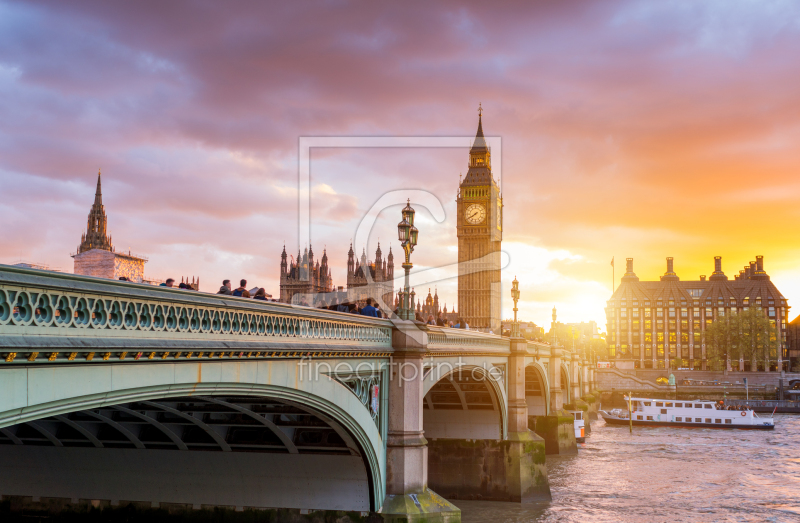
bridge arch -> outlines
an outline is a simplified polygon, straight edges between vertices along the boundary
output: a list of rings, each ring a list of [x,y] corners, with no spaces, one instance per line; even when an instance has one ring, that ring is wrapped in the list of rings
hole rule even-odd
[[[423,383],[423,426],[426,438],[485,439],[503,440],[507,438],[508,429],[507,398],[503,381],[504,367],[473,363],[463,363],[456,367],[451,367],[446,364],[433,368],[425,377]]]
[[[549,414],[550,410],[550,393],[547,378],[547,373],[543,366],[538,362],[534,362],[527,365],[525,369],[525,393],[529,416],[544,416]]]
[[[255,421],[265,438],[275,435],[265,446],[273,446],[282,456],[276,459],[320,460],[320,467],[336,468],[337,458],[331,457],[338,452],[353,464],[355,459],[361,461],[364,469],[348,475],[349,487],[356,487],[359,493],[356,497],[334,501],[339,506],[309,505],[310,499],[297,501],[304,506],[295,506],[287,499],[276,500],[277,504],[247,502],[246,495],[236,491],[231,500],[219,500],[214,504],[244,506],[278,506],[290,508],[322,508],[344,510],[377,510],[385,497],[385,449],[379,428],[368,409],[346,386],[323,374],[316,379],[298,380],[297,361],[284,361],[261,365],[257,372],[239,362],[129,365],[125,369],[115,368],[116,380],[110,380],[110,367],[88,366],[80,368],[43,369],[10,376],[17,369],[0,371],[0,381],[8,378],[10,394],[0,395],[0,439],[9,445],[0,445],[0,452],[23,451],[15,426],[31,427],[50,441],[50,450],[38,446],[38,451],[113,452],[147,453],[137,434],[125,434],[124,427],[100,408],[142,420],[141,410],[159,410],[175,418],[182,416],[217,452],[202,452],[203,459],[211,459],[217,464],[223,459],[235,460],[241,466],[254,458],[255,452],[231,452],[231,440],[211,432],[220,430],[193,413],[187,414],[174,405],[181,400],[211,405]],[[276,431],[275,422],[245,406],[247,398],[267,400],[273,404],[303,411],[312,426],[336,435],[326,436],[324,444],[333,443],[339,447],[325,456],[307,453]],[[183,461],[191,454],[180,450],[196,450],[197,442],[177,437],[157,415],[142,421],[152,433],[161,434],[164,444],[176,450],[151,450]],[[84,411],[94,418],[108,418],[107,424],[128,439],[127,449],[96,448],[109,446],[98,433],[86,430],[86,425],[71,414]],[[60,449],[54,430],[58,422],[86,438],[88,448]],[[74,387],[58,378],[67,378],[71,369],[82,381]],[[180,376],[195,377],[181,383]],[[207,497],[215,489],[209,489],[201,493]],[[2,459],[3,466],[9,466],[9,459]],[[160,499],[166,502],[184,502],[188,501]],[[35,394],[24,394],[31,389]]]

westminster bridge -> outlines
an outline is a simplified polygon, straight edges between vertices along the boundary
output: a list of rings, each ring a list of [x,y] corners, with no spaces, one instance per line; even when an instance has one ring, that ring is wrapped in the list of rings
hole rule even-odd
[[[594,372],[575,354],[552,346],[487,334],[280,304],[0,265],[0,495],[116,505],[129,502],[163,506],[296,509],[301,511],[331,510],[381,514],[388,521],[460,521],[460,510],[447,499],[489,499],[517,502],[550,498],[542,439],[528,429],[529,416],[549,416],[571,400],[590,392]]]

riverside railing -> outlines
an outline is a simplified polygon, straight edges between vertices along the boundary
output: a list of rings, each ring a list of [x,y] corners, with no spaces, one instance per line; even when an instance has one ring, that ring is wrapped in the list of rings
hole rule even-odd
[[[375,354],[388,355],[391,350],[391,321],[289,305],[97,278],[4,266],[0,267],[0,363],[55,362],[109,360],[267,357],[338,356]]]

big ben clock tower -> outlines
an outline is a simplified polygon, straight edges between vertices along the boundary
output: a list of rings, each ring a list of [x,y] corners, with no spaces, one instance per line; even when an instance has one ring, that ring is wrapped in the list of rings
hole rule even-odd
[[[491,169],[491,154],[485,140],[482,128],[482,109],[479,108],[479,120],[477,134],[469,155],[469,163],[467,175],[460,184],[457,199],[457,226],[459,269],[458,286],[458,306],[461,316],[470,327],[500,333],[501,311],[501,281],[500,252],[502,237],[502,199],[499,188],[493,177]]]

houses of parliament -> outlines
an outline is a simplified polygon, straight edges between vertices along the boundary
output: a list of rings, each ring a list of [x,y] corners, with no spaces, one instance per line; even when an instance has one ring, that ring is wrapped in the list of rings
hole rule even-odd
[[[479,108],[478,130],[469,153],[467,174],[459,185],[457,193],[458,283],[458,314],[454,306],[450,312],[439,308],[438,292],[416,301],[416,309],[425,319],[429,313],[437,316],[439,312],[445,312],[448,318],[463,318],[470,328],[500,333],[501,303],[501,281],[500,250],[502,239],[503,212],[502,195],[491,169],[491,152],[486,142],[482,126],[482,112]],[[334,286],[326,251],[320,260],[315,261],[312,247],[307,249],[295,259],[289,259],[285,247],[281,255],[280,274],[280,301],[287,303],[301,303],[311,294],[326,294],[338,302],[362,302],[368,297],[381,298],[388,307],[395,307],[397,303],[394,287],[394,264],[391,246],[385,261],[379,245],[373,260],[367,260],[365,252],[357,259],[351,244],[347,261],[347,288]]]

